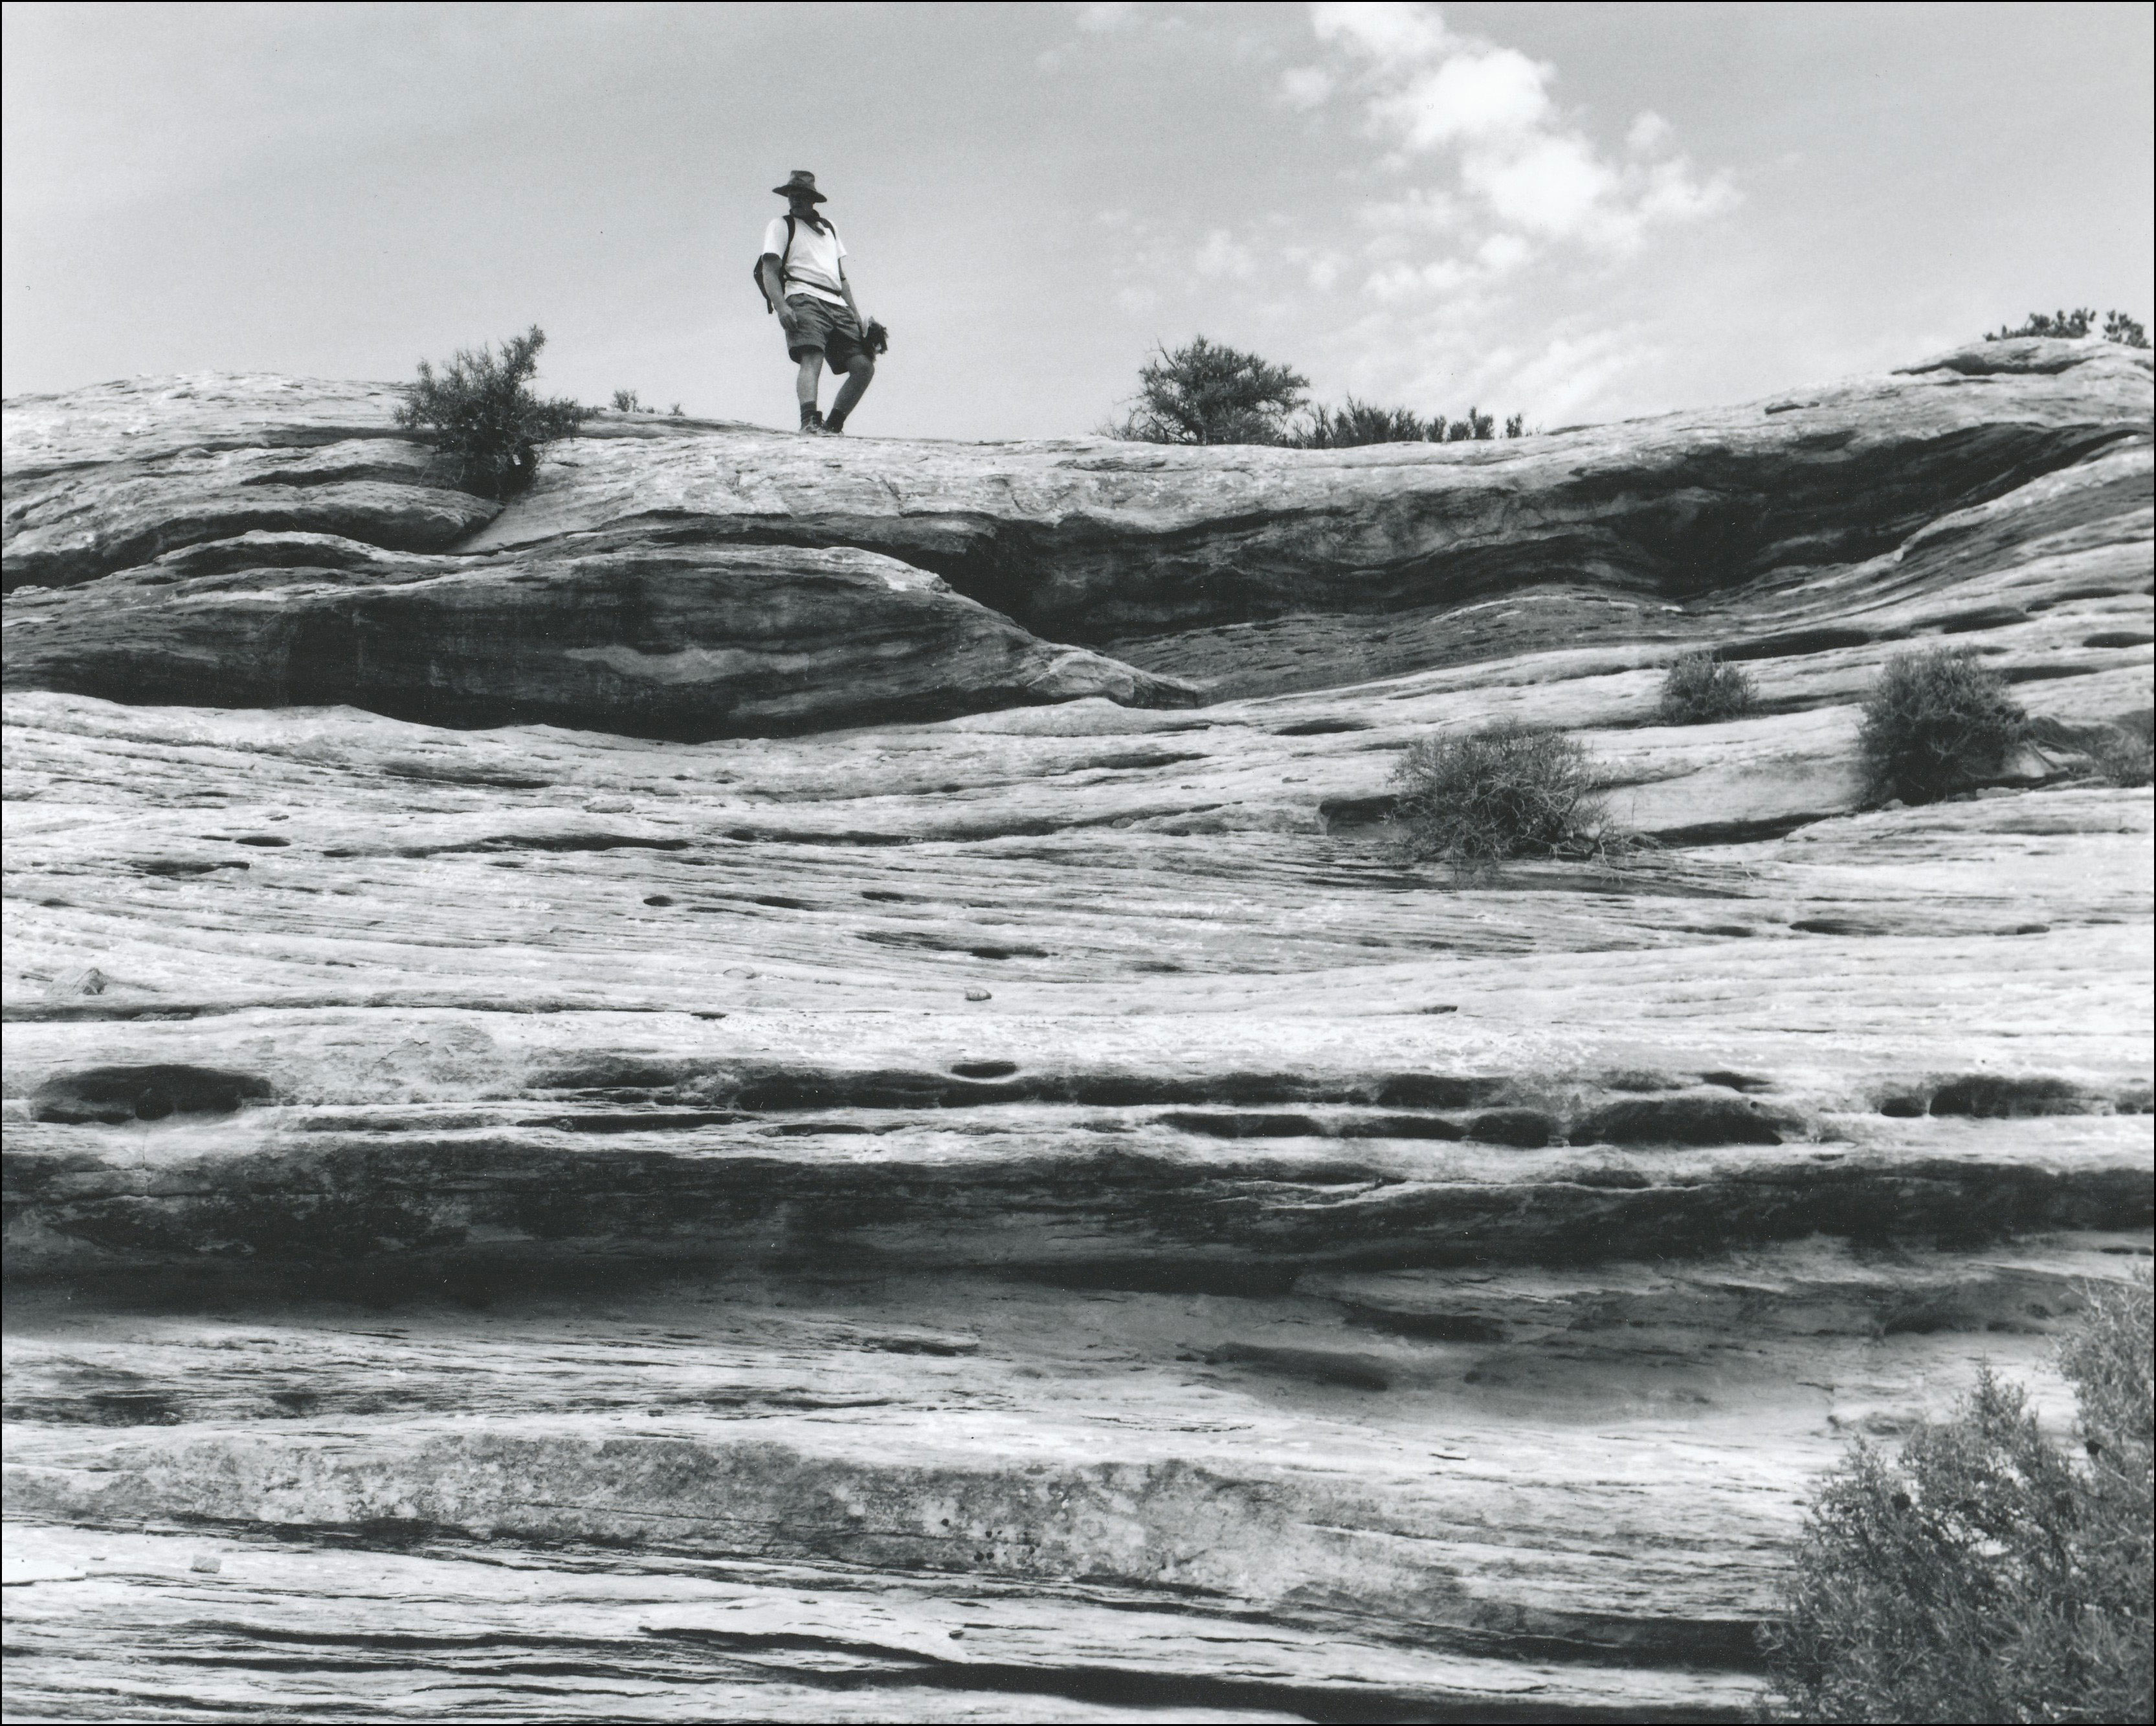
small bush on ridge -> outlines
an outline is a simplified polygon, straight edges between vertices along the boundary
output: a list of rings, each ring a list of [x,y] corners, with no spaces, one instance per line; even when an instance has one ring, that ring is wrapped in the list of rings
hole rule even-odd
[[[1809,1513],[1782,1616],[1764,1635],[1784,1718],[1829,1721],[2110,1722],[2149,1719],[2155,1703],[2156,1610],[2152,1610],[2151,1287],[2145,1272],[2136,1282],[2092,1290],[2088,1320],[2059,1356],[2079,1404],[2083,1456],[2069,1456],[2042,1436],[2020,1390],[1984,1374],[1949,1420],[1920,1429],[1892,1463],[1863,1443],[1820,1489]]]
[[[1869,793],[1875,801],[1897,798],[1912,804],[1935,801],[1999,771],[2026,735],[2028,717],[1998,673],[1984,665],[1972,650],[1939,648],[1895,656],[1889,660],[1864,703],[1859,742]]]
[[[1290,442],[1296,447],[1318,449],[1358,447],[1385,443],[1425,441],[1429,429],[1420,417],[1408,408],[1381,408],[1348,395],[1339,408],[1314,407],[1307,426],[1291,435]]]
[[[1287,437],[1287,417],[1301,406],[1308,380],[1287,367],[1276,365],[1256,355],[1213,342],[1201,335],[1175,351],[1159,347],[1141,371],[1138,397],[1124,420],[1110,429],[1110,434],[1127,440],[1178,444],[1280,444]]]
[[[1711,650],[1682,655],[1669,666],[1661,693],[1658,715],[1666,725],[1702,723],[1741,717],[1753,710],[1757,700],[1757,687],[1752,677],[1738,666],[1722,663]]]
[[[2084,307],[2071,311],[2058,310],[2051,315],[2032,311],[2020,326],[1985,332],[1984,340],[1991,341],[2031,336],[2075,339],[2086,338],[2095,326],[2097,314],[2094,308]],[[2104,314],[2102,331],[2103,340],[2133,348],[2148,348],[2151,344],[2142,322],[2115,309]]]
[[[546,336],[537,326],[502,344],[499,353],[489,347],[459,352],[439,373],[424,359],[396,418],[399,426],[434,432],[437,455],[449,468],[452,484],[480,496],[504,500],[529,485],[546,444],[572,432],[588,410],[566,398],[542,401],[528,388]]]
[[[1447,861],[1457,875],[1487,874],[1505,860],[1526,856],[1583,858],[1613,849],[1596,777],[1584,746],[1562,733],[1503,721],[1471,732],[1421,738],[1411,745],[1393,775],[1399,789],[1393,819],[1404,854],[1413,860]]]
[[[1410,408],[1380,408],[1349,395],[1337,408],[1318,405],[1309,409],[1309,420],[1289,432],[1283,440],[1291,447],[1317,449],[1348,448],[1380,444],[1426,441],[1436,443],[1491,439],[1499,435],[1494,417],[1471,407],[1466,418],[1452,421],[1440,413],[1425,421]],[[1516,414],[1505,419],[1502,435],[1508,439],[1527,436],[1524,414]]]
[[[1388,443],[1488,439],[1498,435],[1495,418],[1471,407],[1465,419],[1449,421],[1441,413],[1426,421],[1410,408],[1382,407],[1348,396],[1337,407],[1305,405],[1308,379],[1292,369],[1199,336],[1173,351],[1159,345],[1140,372],[1138,393],[1122,419],[1101,429],[1124,440],[1185,444],[1255,444],[1311,449],[1342,449]],[[1523,414],[1506,419],[1503,435],[1510,439],[1527,435]],[[634,404],[634,393],[618,391],[615,405]]]

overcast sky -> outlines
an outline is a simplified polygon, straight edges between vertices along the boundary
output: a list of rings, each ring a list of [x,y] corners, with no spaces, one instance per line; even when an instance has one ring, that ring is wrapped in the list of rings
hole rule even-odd
[[[857,431],[974,438],[1080,434],[1110,418],[1151,344],[1203,333],[1298,367],[1317,390],[1458,414],[1471,404],[1550,426],[1726,401],[1909,361],[2035,308],[2087,303],[2151,317],[2153,9],[2148,4],[1888,5],[193,6],[6,6],[4,392],[49,391],[126,375],[211,369],[402,379],[417,360],[539,323],[549,335],[542,386],[596,402],[623,386],[696,413],[789,424],[792,371],[748,273],[788,170],[815,171],[850,249],[860,301],[894,335]]]

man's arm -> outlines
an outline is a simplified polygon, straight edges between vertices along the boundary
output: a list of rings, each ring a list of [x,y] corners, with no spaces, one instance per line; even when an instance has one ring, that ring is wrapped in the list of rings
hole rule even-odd
[[[795,327],[795,316],[785,301],[781,259],[778,254],[767,252],[758,259],[761,278],[766,292],[784,329],[790,334]]]
[[[857,327],[865,331],[867,321],[861,313],[855,300],[852,284],[843,258],[840,258],[838,267],[841,292],[853,315]]]

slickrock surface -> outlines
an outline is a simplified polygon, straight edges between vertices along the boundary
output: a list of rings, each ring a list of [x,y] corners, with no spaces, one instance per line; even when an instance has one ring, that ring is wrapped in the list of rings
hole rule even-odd
[[[432,484],[384,389],[251,378],[116,386],[8,407],[6,1047],[8,1713],[21,1718],[1738,1719],[1757,1693],[1755,1643],[1808,1483],[1856,1433],[1888,1438],[1948,1405],[1987,1359],[2071,1420],[2048,1352],[2087,1291],[2151,1255],[2152,800],[2091,773],[2090,740],[2151,703],[2150,386],[2146,359],[2097,344],[2015,342],[1789,401],[1491,445],[1319,452],[798,440],[747,428],[603,415],[501,512]],[[1604,764],[1617,815],[1659,843],[1620,868],[1524,865],[1481,884],[1401,864],[1383,825],[1394,762],[1415,737],[1497,716],[1565,727]],[[1855,705],[1888,655],[1944,639],[1983,652],[2043,724],[1995,786],[1928,809],[1860,809]],[[1734,647],[1762,687],[1754,717],[1689,728],[1656,722],[1661,665],[1705,643]]]

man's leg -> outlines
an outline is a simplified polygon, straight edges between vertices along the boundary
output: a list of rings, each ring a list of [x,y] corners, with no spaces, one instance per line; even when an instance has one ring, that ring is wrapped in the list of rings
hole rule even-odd
[[[844,375],[846,380],[838,393],[827,424],[830,429],[842,429],[846,419],[873,380],[875,363],[869,354],[864,352],[851,356]]]
[[[802,424],[805,426],[816,419],[816,405],[825,356],[822,349],[811,349],[799,357],[797,378],[797,397],[800,406]]]

